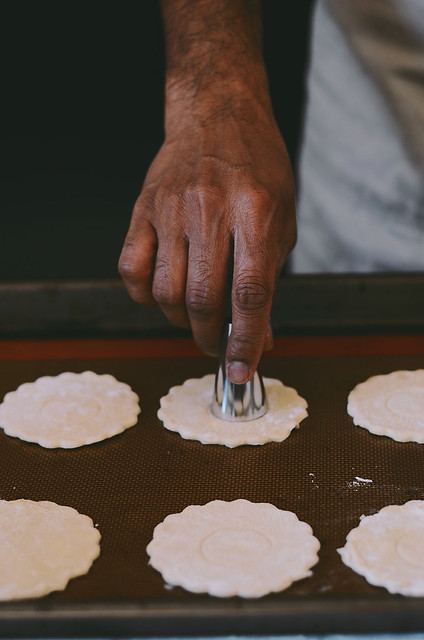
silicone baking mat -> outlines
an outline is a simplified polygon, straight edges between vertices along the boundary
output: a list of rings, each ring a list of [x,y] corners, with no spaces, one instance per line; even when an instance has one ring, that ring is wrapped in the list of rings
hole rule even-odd
[[[66,589],[37,600],[0,604],[0,635],[64,635],[81,632],[84,636],[101,631],[110,635],[140,634],[267,633],[369,630],[390,631],[424,630],[424,600],[391,595],[383,589],[372,586],[342,563],[336,548],[342,547],[349,530],[357,525],[361,514],[373,514],[387,504],[401,504],[412,499],[424,499],[424,445],[395,442],[355,426],[346,412],[347,393],[358,383],[372,375],[386,373],[396,369],[415,369],[423,367],[422,356],[372,356],[368,357],[288,358],[262,359],[261,374],[281,379],[287,386],[293,386],[308,402],[309,415],[285,442],[234,448],[189,441],[165,429],[156,416],[160,398],[172,386],[214,371],[215,362],[209,359],[144,359],[0,362],[0,398],[23,382],[69,370],[108,373],[129,384],[139,396],[142,411],[137,425],[102,443],[71,450],[50,450],[6,436],[0,429],[0,499],[48,500],[71,506],[93,518],[102,535],[101,554],[87,575],[70,581]],[[213,499],[232,500],[239,498],[268,503],[291,511],[310,524],[321,543],[320,560],[310,577],[296,583],[285,591],[256,600],[220,599],[167,587],[158,573],[150,567],[145,549],[158,522],[190,504],[203,504]]]

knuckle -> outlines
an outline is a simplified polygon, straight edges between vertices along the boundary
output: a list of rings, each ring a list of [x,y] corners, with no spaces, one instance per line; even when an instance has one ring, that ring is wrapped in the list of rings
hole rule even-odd
[[[253,215],[257,212],[261,212],[273,209],[275,205],[275,201],[271,194],[265,188],[255,188],[251,187],[244,190],[242,194],[239,196],[237,204],[240,210],[248,214]]]
[[[271,297],[271,290],[266,284],[257,278],[249,277],[234,283],[233,288],[233,303],[238,310],[248,312],[262,311],[270,303]]]
[[[216,313],[219,308],[219,302],[216,297],[211,291],[209,287],[205,284],[199,283],[194,283],[187,289],[186,298],[186,305],[190,315],[200,319],[202,318],[206,318]]]
[[[150,281],[151,273],[137,268],[135,264],[120,261],[118,268],[124,284],[131,298],[136,302],[142,304],[153,304],[150,292]]]
[[[176,189],[171,190],[165,187],[160,190],[157,200],[157,208],[160,208],[162,210],[174,213],[177,212],[181,212],[184,208],[184,199],[182,194]]]
[[[219,296],[216,291],[216,284],[213,278],[213,267],[211,261],[211,257],[207,248],[203,247],[202,253],[203,257],[193,261],[193,265],[194,275],[187,285],[186,298],[186,305],[188,310],[191,315],[197,318],[204,318],[215,314],[220,309],[220,301]]]
[[[123,280],[132,283],[136,283],[145,280],[145,278],[150,276],[150,268],[148,271],[144,264],[139,261],[136,257],[130,255],[124,251],[121,256],[118,263],[118,270]]]
[[[121,255],[118,264],[118,269],[119,273],[124,280],[129,280],[134,278],[134,273],[135,271],[134,266],[135,266],[132,260],[128,259],[126,255]]]
[[[183,302],[183,294],[181,288],[176,283],[171,274],[171,267],[167,260],[159,257],[157,257],[155,268],[155,273],[153,282],[152,293],[154,300],[161,306],[172,308],[179,307]]]
[[[168,308],[175,308],[181,306],[183,301],[183,297],[180,291],[176,288],[168,281],[162,279],[154,283],[152,291],[153,297],[160,306],[164,306]]]

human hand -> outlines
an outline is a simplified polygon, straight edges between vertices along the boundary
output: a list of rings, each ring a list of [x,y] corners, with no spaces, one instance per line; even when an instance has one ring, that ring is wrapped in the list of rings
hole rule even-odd
[[[234,383],[244,383],[253,376],[262,352],[272,345],[269,317],[275,283],[287,256],[295,244],[296,229],[293,179],[285,146],[272,116],[255,101],[241,99],[212,112],[199,107],[195,115],[175,105],[167,117],[165,142],[151,166],[136,204],[119,263],[119,270],[128,291],[134,300],[143,304],[158,304],[171,323],[179,327],[191,327],[195,341],[206,354],[216,355],[219,351],[220,339],[227,308],[228,274],[233,270],[231,293],[232,331],[227,350],[227,375]]]

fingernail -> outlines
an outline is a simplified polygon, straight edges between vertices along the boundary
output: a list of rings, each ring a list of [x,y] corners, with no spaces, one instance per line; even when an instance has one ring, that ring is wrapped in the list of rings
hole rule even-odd
[[[243,384],[249,379],[250,371],[250,367],[246,363],[239,361],[231,361],[227,366],[227,376],[232,383],[237,384]]]

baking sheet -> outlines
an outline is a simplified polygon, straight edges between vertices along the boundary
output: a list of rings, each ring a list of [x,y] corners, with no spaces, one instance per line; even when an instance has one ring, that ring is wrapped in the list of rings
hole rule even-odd
[[[415,443],[398,443],[355,426],[346,412],[347,393],[359,382],[372,375],[423,367],[422,356],[372,356],[368,357],[288,358],[262,359],[261,374],[281,379],[308,400],[309,415],[286,441],[259,446],[227,447],[188,441],[164,429],[156,414],[161,396],[188,377],[198,377],[214,371],[215,362],[209,359],[145,359],[0,362],[0,396],[39,376],[90,369],[100,373],[110,373],[130,385],[140,397],[142,411],[137,425],[116,437],[94,445],[72,450],[49,450],[0,434],[0,499],[51,500],[77,509],[93,518],[102,535],[101,555],[87,575],[70,581],[66,589],[37,600],[0,604],[0,637],[90,635],[161,635],[336,632],[359,631],[424,631],[424,600],[390,595],[383,588],[374,587],[341,563],[337,548],[343,546],[347,532],[358,524],[361,514],[372,514],[387,504],[401,504],[412,499],[424,499],[424,447]],[[239,498],[275,504],[278,508],[291,510],[310,525],[321,543],[320,560],[311,577],[293,584],[288,590],[258,600],[222,599],[166,588],[159,573],[149,567],[145,550],[157,522],[191,504],[203,504],[213,499],[232,500]]]

